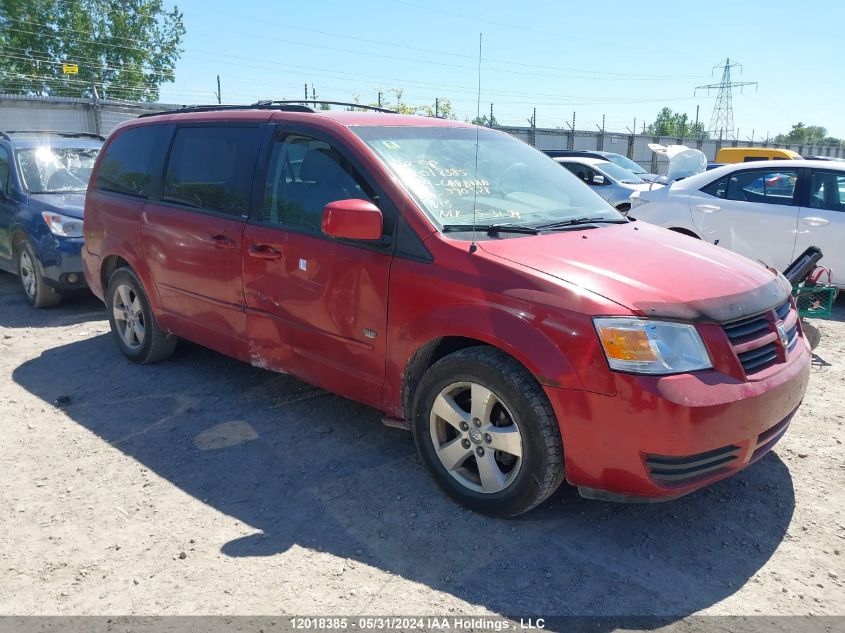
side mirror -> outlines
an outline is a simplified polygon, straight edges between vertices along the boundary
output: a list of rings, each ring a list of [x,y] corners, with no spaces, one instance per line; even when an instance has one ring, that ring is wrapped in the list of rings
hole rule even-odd
[[[380,210],[375,205],[368,201],[359,199],[347,199],[329,203],[324,208],[322,218],[322,232],[334,238],[368,241],[381,240],[383,229],[383,216]]]
[[[592,180],[592,184],[598,185],[602,185],[606,184],[605,176],[597,174],[593,176]]]

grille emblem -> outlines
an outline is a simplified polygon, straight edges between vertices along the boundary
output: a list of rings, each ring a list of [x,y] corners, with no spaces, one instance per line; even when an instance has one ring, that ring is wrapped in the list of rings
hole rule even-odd
[[[784,324],[784,323],[779,321],[776,325],[776,329],[779,336],[780,341],[783,347],[787,347],[789,342]]]

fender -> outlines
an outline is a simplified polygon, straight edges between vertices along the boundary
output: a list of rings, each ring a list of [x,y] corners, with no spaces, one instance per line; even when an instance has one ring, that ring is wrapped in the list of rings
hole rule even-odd
[[[158,319],[161,312],[161,303],[157,287],[149,269],[142,255],[135,244],[119,236],[109,235],[102,241],[100,251],[101,257],[97,274],[100,274],[102,264],[108,257],[116,256],[125,260],[137,275],[151,304],[151,308]],[[103,291],[105,296],[105,287]]]
[[[545,387],[592,391],[611,395],[615,392],[605,359],[597,338],[588,340],[576,333],[592,327],[591,323],[582,323],[577,327],[567,326],[565,316],[558,313],[527,314],[499,306],[484,304],[456,304],[445,306],[418,316],[408,323],[391,325],[391,347],[388,351],[387,373],[384,394],[384,409],[393,415],[404,414],[403,388],[409,366],[419,350],[443,337],[460,337],[474,339],[502,350],[517,360]],[[569,313],[574,320],[584,320],[585,316]],[[556,336],[554,341],[549,334],[552,328]]]

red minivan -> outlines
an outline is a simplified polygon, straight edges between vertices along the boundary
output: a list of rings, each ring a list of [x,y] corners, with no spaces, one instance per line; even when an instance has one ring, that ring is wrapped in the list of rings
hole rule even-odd
[[[517,515],[544,501],[565,479],[587,497],[631,501],[675,498],[737,472],[763,456],[785,432],[808,386],[810,354],[786,280],[777,272],[711,244],[624,217],[554,161],[508,134],[453,121],[376,112],[317,111],[302,105],[263,102],[254,106],[191,108],[138,119],[116,128],[101,151],[86,198],[83,260],[88,285],[105,302],[116,344],[127,357],[142,364],[165,359],[182,337],[257,366],[293,374],[310,383],[384,411],[389,424],[411,427],[421,457],[445,492],[473,509],[496,515]]]

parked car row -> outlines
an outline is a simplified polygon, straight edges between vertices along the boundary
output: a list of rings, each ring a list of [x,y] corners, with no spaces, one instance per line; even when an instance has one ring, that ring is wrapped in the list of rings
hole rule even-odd
[[[357,111],[323,111],[281,101],[250,106],[188,108],[123,123],[107,139],[90,173],[83,226],[82,266],[89,289],[104,302],[115,344],[125,357],[142,364],[166,359],[183,338],[263,368],[292,374],[314,385],[382,410],[389,424],[411,429],[421,458],[442,490],[470,509],[511,517],[544,502],[565,480],[590,498],[626,501],[673,499],[736,473],[763,457],[786,431],[807,387],[810,353],[788,283],[778,272],[713,244],[626,217],[588,186],[646,185],[608,160],[560,156],[561,165],[506,133],[443,119]],[[38,207],[21,215],[40,214],[45,225],[26,232],[56,251],[59,237],[80,246],[78,215]],[[802,191],[804,174],[781,171],[742,183],[751,194],[785,196],[790,186]],[[82,180],[76,162],[53,150],[45,162]],[[23,210],[43,203],[31,189],[15,189],[11,199]],[[19,253],[21,236],[15,231],[6,248]]]

